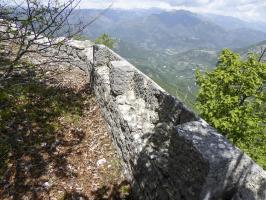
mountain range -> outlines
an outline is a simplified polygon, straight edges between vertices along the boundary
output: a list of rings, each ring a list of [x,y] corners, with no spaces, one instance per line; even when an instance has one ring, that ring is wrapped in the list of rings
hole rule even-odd
[[[194,77],[194,72],[198,67],[203,71],[211,69],[215,66],[219,52],[224,48],[229,48],[234,50],[245,56],[250,51],[254,51],[258,53],[265,44],[266,47],[266,23],[262,22],[248,22],[232,17],[209,14],[198,14],[183,10],[178,10],[169,12],[157,9],[139,10],[108,10],[103,13],[102,10],[76,10],[71,20],[73,22],[79,18],[86,23],[98,16],[97,20],[82,33],[90,39],[94,39],[103,33],[106,33],[117,40],[114,50],[127,59],[133,64],[153,79],[172,94],[177,96],[187,103],[191,108],[194,102],[196,89]]]
[[[223,16],[218,17],[218,16],[213,17],[204,15],[197,14],[183,10],[179,10],[170,12],[155,10],[108,10],[103,14],[90,26],[83,33],[93,39],[103,33],[108,33],[109,35],[125,42],[133,43],[135,46],[140,47],[146,50],[155,50],[170,49],[175,52],[180,52],[189,50],[193,48],[239,48],[247,46],[266,39],[266,33],[257,29],[252,29],[250,23],[235,19],[235,21],[231,18],[227,18]],[[94,17],[100,14],[100,10],[78,10],[75,14],[75,19],[81,18],[82,20],[87,22]],[[227,21],[227,26],[232,26],[231,30],[222,25],[221,20]],[[236,26],[231,25],[235,23]]]

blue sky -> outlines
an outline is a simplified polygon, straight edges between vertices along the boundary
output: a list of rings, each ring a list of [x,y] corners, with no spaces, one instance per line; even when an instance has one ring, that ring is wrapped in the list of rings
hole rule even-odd
[[[81,0],[80,8],[104,8],[113,3],[113,8],[126,9],[138,9],[159,8],[167,10],[182,9],[189,10],[193,12],[204,13],[209,13],[218,14],[237,17],[243,20],[250,21],[266,21],[266,0]]]

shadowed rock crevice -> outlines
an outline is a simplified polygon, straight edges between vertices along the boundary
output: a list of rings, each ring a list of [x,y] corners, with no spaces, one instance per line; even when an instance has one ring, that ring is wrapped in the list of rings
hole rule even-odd
[[[141,187],[143,190],[152,191],[147,195],[145,195],[144,199],[197,199],[200,195],[203,185],[208,174],[208,161],[203,158],[193,146],[190,141],[187,141],[177,135],[174,130],[169,129],[166,124],[159,123],[156,127],[154,133],[150,134],[143,151],[140,153],[139,158],[133,172],[136,183],[142,183],[137,187]]]

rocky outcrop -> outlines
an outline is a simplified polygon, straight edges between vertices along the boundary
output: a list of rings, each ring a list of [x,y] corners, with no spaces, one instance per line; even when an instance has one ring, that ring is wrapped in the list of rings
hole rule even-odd
[[[170,199],[177,200],[181,199],[190,200],[196,199],[205,200],[266,200],[266,173],[247,156],[227,141],[223,136],[188,109],[177,99],[166,92],[149,78],[125,60],[105,46],[95,45],[92,52],[92,47],[83,47],[82,51],[87,57],[89,65],[88,69],[93,79],[94,90],[110,133],[120,155],[126,176],[132,181],[134,194],[136,199],[159,200]]]

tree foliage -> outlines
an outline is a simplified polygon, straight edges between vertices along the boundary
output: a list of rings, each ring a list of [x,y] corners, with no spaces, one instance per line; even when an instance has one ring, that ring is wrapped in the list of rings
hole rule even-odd
[[[266,169],[266,63],[261,61],[257,55],[249,54],[248,58],[244,60],[237,54],[225,49],[220,54],[216,68],[213,71],[202,74],[198,71],[196,71],[196,82],[199,87],[199,91],[196,102],[196,107],[202,117],[222,133],[237,146],[248,154],[261,165]]]
[[[111,38],[108,34],[105,33],[101,35],[97,38],[96,37],[95,43],[98,44],[102,44],[112,49],[114,47],[115,41],[115,40]]]

